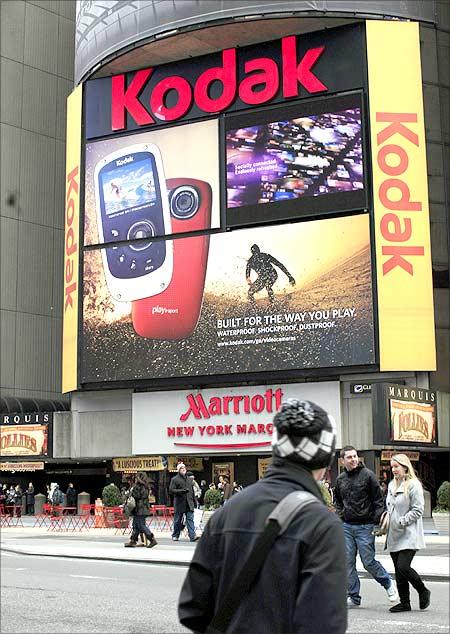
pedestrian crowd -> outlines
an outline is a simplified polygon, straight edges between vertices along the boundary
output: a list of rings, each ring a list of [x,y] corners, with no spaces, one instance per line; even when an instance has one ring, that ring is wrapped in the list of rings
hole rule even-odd
[[[32,482],[29,482],[28,486],[24,491],[19,483],[15,485],[0,484],[0,510],[10,515],[21,517],[23,505],[25,501],[25,515],[34,515],[35,511],[35,488]],[[77,493],[72,483],[69,483],[65,496],[57,483],[46,484],[46,495],[47,503],[54,507],[62,506],[65,502],[67,507],[72,507],[72,512],[76,513],[77,501]]]

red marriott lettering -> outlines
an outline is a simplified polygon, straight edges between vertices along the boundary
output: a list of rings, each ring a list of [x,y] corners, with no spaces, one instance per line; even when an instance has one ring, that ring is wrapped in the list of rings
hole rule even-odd
[[[376,121],[385,124],[383,129],[377,133],[377,144],[378,148],[377,161],[379,168],[386,176],[379,186],[378,195],[380,202],[387,211],[382,217],[380,223],[380,230],[383,237],[389,244],[382,244],[382,256],[389,256],[383,263],[383,277],[388,274],[398,266],[411,276],[415,275],[411,258],[424,255],[424,246],[411,243],[415,213],[422,211],[422,203],[418,201],[412,201],[407,177],[404,176],[409,164],[408,147],[410,143],[419,147],[419,137],[411,128],[411,124],[417,123],[417,113],[407,113],[376,112]]]
[[[180,417],[180,421],[185,422],[191,415],[197,419],[205,418],[208,419],[212,416],[217,416],[233,414],[237,415],[242,413],[249,414],[252,412],[259,413],[265,411],[270,413],[275,412],[281,407],[283,393],[281,387],[275,390],[269,389],[263,394],[226,396],[222,397],[211,397],[207,405],[201,394],[189,394],[187,397],[189,407]]]
[[[297,39],[295,35],[286,37],[281,40],[281,70],[275,60],[268,57],[256,57],[246,61],[243,65],[244,76],[239,80],[236,48],[223,50],[221,65],[206,70],[197,79],[193,86],[186,78],[179,75],[170,75],[162,79],[151,88],[148,103],[143,104],[139,97],[150,81],[153,74],[154,68],[140,70],[135,73],[127,87],[125,73],[112,77],[111,122],[111,130],[123,130],[126,126],[126,114],[130,115],[138,126],[154,124],[156,119],[160,121],[175,121],[185,116],[194,103],[202,111],[208,114],[222,112],[231,106],[238,96],[243,103],[250,105],[260,105],[271,101],[281,89],[284,98],[298,97],[300,86],[311,94],[328,90],[327,86],[313,73],[313,68],[325,50],[325,45],[308,49],[299,60],[297,53]],[[212,97],[210,93],[211,85],[221,83],[222,90],[219,96]],[[166,101],[169,92],[177,96],[175,105],[167,106]]]

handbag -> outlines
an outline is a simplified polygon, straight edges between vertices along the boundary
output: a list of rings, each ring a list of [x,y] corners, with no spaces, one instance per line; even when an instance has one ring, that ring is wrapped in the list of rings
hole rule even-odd
[[[127,516],[131,516],[133,513],[136,507],[136,502],[135,498],[131,495],[129,495],[124,505],[124,514]]]
[[[380,536],[387,535],[389,529],[390,519],[390,514],[388,511],[384,511],[381,516],[379,521],[379,525],[374,529],[374,533],[376,536]]]
[[[225,634],[228,627],[243,597],[247,593],[262,567],[277,537],[285,531],[299,512],[304,508],[312,503],[322,503],[316,496],[306,491],[295,491],[284,497],[267,518],[265,528],[258,538],[253,549],[248,556],[241,569],[237,573],[223,601],[206,630],[205,634]]]

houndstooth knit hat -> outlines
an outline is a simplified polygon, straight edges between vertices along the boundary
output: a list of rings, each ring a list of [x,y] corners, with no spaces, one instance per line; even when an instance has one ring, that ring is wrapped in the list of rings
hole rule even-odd
[[[283,402],[280,411],[274,416],[274,426],[272,440],[272,447],[273,455],[301,464],[311,470],[329,466],[334,456],[336,444],[336,424],[332,416],[316,404],[310,401],[302,401],[291,398]]]

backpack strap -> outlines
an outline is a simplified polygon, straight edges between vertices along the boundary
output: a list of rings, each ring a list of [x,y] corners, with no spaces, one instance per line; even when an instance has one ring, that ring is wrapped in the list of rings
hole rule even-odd
[[[315,495],[306,491],[295,491],[284,497],[267,518],[264,530],[258,537],[253,549],[247,557],[241,570],[239,570],[225,596],[222,604],[214,616],[204,634],[224,634],[228,627],[243,597],[249,590],[262,567],[277,537],[285,532],[298,513],[306,507],[313,503],[321,503]]]
[[[289,526],[297,514],[307,506],[313,503],[321,501],[315,496],[307,491],[294,491],[283,498],[268,517],[267,522],[273,520],[277,522],[280,527],[279,535],[281,535]]]

